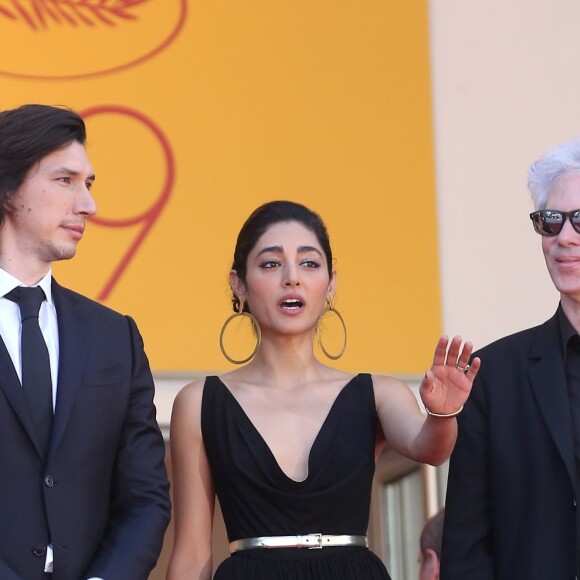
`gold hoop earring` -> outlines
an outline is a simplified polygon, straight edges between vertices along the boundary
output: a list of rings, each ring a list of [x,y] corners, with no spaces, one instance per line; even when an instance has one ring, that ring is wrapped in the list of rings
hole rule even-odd
[[[254,316],[248,312],[243,312],[244,302],[240,301],[238,308],[238,312],[233,314],[227,318],[221,330],[219,339],[220,349],[224,357],[230,362],[234,364],[243,364],[251,360],[255,355],[261,343],[261,331],[258,323]],[[238,317],[246,317],[250,319],[257,338],[257,342],[254,349],[249,356],[243,359],[235,359],[228,355],[224,347],[223,339],[226,329],[231,322]]]
[[[346,350],[347,342],[347,329],[343,318],[337,309],[333,306],[331,298],[328,301],[328,306],[324,310],[319,319],[316,329],[318,344],[325,356],[332,360],[337,360],[341,358]],[[340,323],[341,323],[344,334],[343,344],[341,349],[337,355],[330,354],[325,348],[322,340],[321,323],[322,318],[329,312],[334,313],[338,318]]]

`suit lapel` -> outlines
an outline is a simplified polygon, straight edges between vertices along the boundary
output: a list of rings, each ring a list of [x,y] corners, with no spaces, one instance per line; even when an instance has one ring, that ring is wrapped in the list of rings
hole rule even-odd
[[[0,389],[4,394],[13,410],[18,417],[31,440],[33,441],[39,455],[42,456],[42,451],[39,444],[23,389],[11,358],[2,339],[0,338],[0,377]]]
[[[56,406],[52,438],[51,451],[56,450],[62,438],[72,410],[78,391],[81,386],[87,351],[88,329],[82,322],[78,296],[62,288],[53,279],[52,290],[57,313],[59,334],[59,365]]]
[[[558,320],[556,315],[540,327],[530,350],[530,365],[529,376],[533,392],[538,402],[544,420],[558,450],[565,464],[573,484],[576,479],[573,431],[570,406],[566,381],[564,357],[562,351]]]

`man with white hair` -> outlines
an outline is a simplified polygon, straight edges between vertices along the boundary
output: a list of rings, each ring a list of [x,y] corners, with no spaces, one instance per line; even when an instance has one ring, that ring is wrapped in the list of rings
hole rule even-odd
[[[536,208],[530,215],[534,229],[539,234],[547,268],[561,300],[554,316],[541,325],[498,340],[477,352],[482,364],[464,411],[458,419],[459,435],[450,463],[442,552],[441,579],[446,580],[569,580],[579,578],[580,511],[578,504],[580,480],[580,290],[580,139],[554,147],[530,167],[528,183]],[[505,247],[509,250],[510,230],[505,229]],[[534,280],[530,276],[530,291]]]

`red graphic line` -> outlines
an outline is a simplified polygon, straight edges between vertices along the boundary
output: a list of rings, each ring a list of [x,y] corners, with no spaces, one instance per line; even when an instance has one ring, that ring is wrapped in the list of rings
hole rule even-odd
[[[141,122],[151,130],[157,138],[162,148],[166,163],[166,179],[161,194],[155,203],[146,211],[136,216],[119,220],[92,216],[91,221],[96,224],[108,227],[126,227],[143,222],[144,226],[133,241],[98,295],[96,299],[103,301],[107,299],[112,290],[118,282],[161,213],[170,196],[175,179],[175,160],[169,141],[162,131],[148,118],[138,111],[120,106],[109,106],[105,105],[90,108],[81,113],[85,119],[93,115],[104,113],[109,113],[126,115],[134,118]]]

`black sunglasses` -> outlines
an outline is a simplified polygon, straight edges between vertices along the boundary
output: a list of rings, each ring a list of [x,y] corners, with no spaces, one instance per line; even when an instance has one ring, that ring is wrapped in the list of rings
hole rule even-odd
[[[545,209],[531,213],[530,215],[535,231],[542,236],[557,236],[561,231],[567,218],[569,219],[572,226],[575,231],[580,234],[580,209],[578,209],[567,212],[557,210]]]

